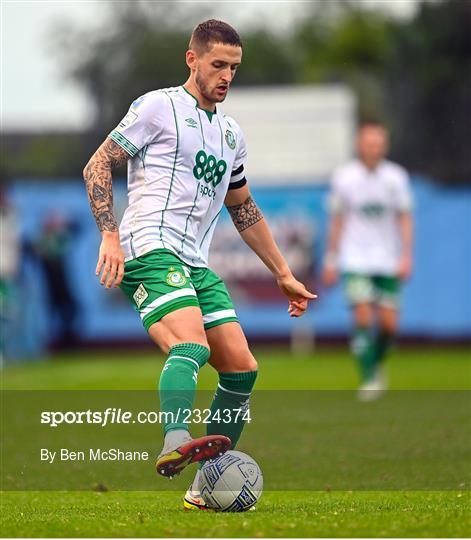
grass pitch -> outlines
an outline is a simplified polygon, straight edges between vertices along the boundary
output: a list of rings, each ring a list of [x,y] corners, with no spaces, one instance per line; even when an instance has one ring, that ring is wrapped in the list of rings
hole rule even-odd
[[[363,536],[386,537],[465,537],[471,534],[469,485],[465,483],[450,491],[332,491],[327,487],[322,491],[277,491],[265,492],[255,512],[242,514],[218,514],[207,512],[183,512],[181,504],[182,492],[111,491],[102,493],[91,491],[11,491],[2,493],[2,536],[21,537],[178,537],[354,537]],[[163,358],[150,353],[110,353],[91,354],[83,353],[64,356],[51,361],[7,367],[2,373],[3,389],[154,389]],[[287,350],[261,349],[255,352],[261,366],[257,389],[324,390],[354,389],[357,383],[355,369],[346,349],[319,349],[313,357],[292,357]],[[462,348],[437,349],[411,348],[396,351],[390,361],[391,387],[398,390],[424,389],[469,390],[471,373],[469,350]],[[201,371],[199,388],[213,389],[216,379],[210,367]],[[455,458],[450,454],[450,467]]]
[[[3,503],[4,535],[15,537],[177,537],[414,537],[466,537],[470,528],[469,494],[458,492],[275,492],[265,493],[256,511],[242,514],[221,514],[197,511],[186,512],[181,509],[181,493],[169,492],[164,494],[144,492],[99,493],[22,492],[8,494]]]

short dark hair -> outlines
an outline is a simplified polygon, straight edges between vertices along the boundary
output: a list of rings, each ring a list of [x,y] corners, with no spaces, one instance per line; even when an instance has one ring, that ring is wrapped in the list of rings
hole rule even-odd
[[[387,127],[384,122],[379,119],[373,118],[365,118],[367,119],[362,119],[359,123],[358,127],[358,131],[362,130],[364,128],[370,127],[381,128],[387,131]]]
[[[189,48],[194,50],[204,52],[208,51],[212,43],[219,43],[242,47],[242,42],[240,37],[236,30],[228,24],[222,21],[214,19],[209,19],[197,25],[193,31],[189,43]]]

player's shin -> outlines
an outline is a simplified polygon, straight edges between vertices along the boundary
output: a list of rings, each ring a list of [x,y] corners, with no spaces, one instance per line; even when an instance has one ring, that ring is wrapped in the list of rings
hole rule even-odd
[[[374,377],[375,363],[375,350],[373,338],[371,334],[371,330],[369,328],[361,327],[357,327],[354,332],[351,343],[351,350],[357,360],[359,365],[362,382],[370,381]]]
[[[245,425],[250,418],[249,403],[249,399],[257,377],[258,371],[248,371],[250,372],[228,373],[219,373],[219,383],[212,401],[211,408],[211,421],[207,426],[207,435],[212,435],[219,434],[229,437],[232,443],[231,448],[234,448],[238,441]],[[192,490],[197,490],[198,482],[198,471],[192,485]],[[204,462],[200,462],[201,468]]]
[[[394,344],[395,340],[395,336],[389,332],[380,331],[375,339],[374,348],[375,349],[374,354],[375,367],[380,366],[389,352],[392,348]]]
[[[178,446],[178,438],[186,438],[189,427],[188,420],[191,416],[199,369],[207,362],[210,353],[208,348],[196,343],[184,343],[173,346],[170,350],[168,358],[162,371],[159,384],[160,406],[164,426],[165,438],[165,446]]]
[[[219,383],[211,405],[211,421],[207,427],[207,434],[221,434],[230,438],[232,442],[232,448],[234,448],[240,437],[245,424],[249,419],[249,399],[257,377],[257,371],[248,371],[250,372],[228,373],[219,373]]]

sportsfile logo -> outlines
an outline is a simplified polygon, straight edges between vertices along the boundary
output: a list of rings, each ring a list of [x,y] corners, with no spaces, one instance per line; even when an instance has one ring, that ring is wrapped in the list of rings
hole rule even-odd
[[[93,424],[103,427],[115,424],[163,424],[174,423],[199,424],[222,423],[226,424],[235,423],[240,420],[251,423],[250,409],[245,406],[241,408],[226,409],[213,411],[209,409],[196,409],[178,408],[177,412],[167,411],[143,411],[135,412],[111,407],[104,410],[68,411],[42,411],[40,415],[40,423],[55,428],[64,424],[68,425]]]

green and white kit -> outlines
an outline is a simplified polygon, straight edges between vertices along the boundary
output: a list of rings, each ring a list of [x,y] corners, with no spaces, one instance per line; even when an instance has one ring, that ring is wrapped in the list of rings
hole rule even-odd
[[[149,327],[167,314],[183,307],[194,306],[200,307],[203,315],[203,321],[205,329],[221,324],[238,320],[230,296],[222,279],[209,269],[200,267],[191,267],[185,264],[171,251],[158,249],[149,252],[142,256],[125,263],[125,274],[120,287],[130,299],[140,316],[144,326],[148,331]]]
[[[344,274],[345,289],[348,302],[352,305],[367,303],[375,303],[384,307],[396,308],[399,306],[401,282],[399,278],[395,276],[370,275],[348,272]]]
[[[359,160],[353,160],[340,168],[333,174],[330,198],[330,207],[332,212],[342,214],[343,222],[338,257],[340,271],[374,275],[392,276],[397,275],[400,250],[397,221],[398,212],[411,212],[412,202],[408,174],[401,166],[386,160],[379,163],[375,170],[371,171]]]
[[[131,155],[128,165],[128,205],[120,226],[121,245],[125,254],[125,274],[122,287],[140,313],[146,328],[171,311],[189,305],[200,305],[206,327],[230,320],[237,320],[230,297],[221,279],[208,269],[208,250],[228,189],[240,188],[246,183],[244,169],[246,150],[243,134],[235,121],[217,111],[212,113],[199,108],[197,100],[181,86],[149,92],[134,101],[125,117],[109,136]]]
[[[330,198],[331,212],[341,213],[343,220],[338,257],[339,268],[344,275],[347,300],[350,304],[373,303],[394,308],[398,307],[400,290],[400,281],[397,277],[400,251],[400,247],[397,221],[398,213],[412,211],[412,199],[407,172],[401,166],[386,160],[381,161],[374,170],[370,170],[359,160],[353,160],[337,170],[333,176]]]

